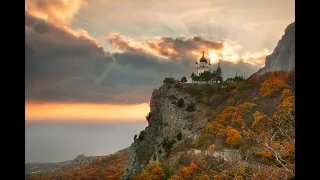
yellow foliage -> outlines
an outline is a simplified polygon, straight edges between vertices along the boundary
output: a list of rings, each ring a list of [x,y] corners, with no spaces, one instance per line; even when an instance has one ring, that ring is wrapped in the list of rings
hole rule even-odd
[[[208,175],[204,175],[202,173],[199,177],[199,180],[210,180],[210,177]]]
[[[281,107],[285,110],[289,112],[293,112],[294,111],[295,103],[295,97],[293,96],[289,96],[285,98],[282,102]]]
[[[252,128],[254,128],[261,120],[266,118],[267,116],[266,115],[261,113],[258,111],[256,111],[253,115],[254,120],[252,124]]]
[[[216,145],[215,144],[211,144],[209,147],[209,150],[214,151],[216,147]]]

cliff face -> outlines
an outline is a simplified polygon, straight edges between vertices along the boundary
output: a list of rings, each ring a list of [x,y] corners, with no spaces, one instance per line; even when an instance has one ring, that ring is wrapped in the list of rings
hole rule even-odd
[[[279,70],[290,71],[295,69],[295,22],[294,22],[287,26],[286,30],[285,28],[285,33],[280,40],[274,50],[272,54],[266,57],[265,65],[266,66],[262,68],[255,74],[263,74],[267,72]]]
[[[128,165],[123,177],[124,180],[128,180],[141,171],[149,162],[156,161],[164,157],[170,153],[167,147],[172,143],[172,147],[178,146],[178,145],[183,143],[183,140],[178,142],[177,135],[181,132],[182,137],[186,138],[187,137],[192,138],[199,134],[204,125],[205,121],[194,123],[193,120],[195,113],[186,111],[185,107],[178,107],[177,103],[180,98],[184,98],[184,104],[186,105],[193,101],[192,97],[187,94],[182,92],[179,88],[174,88],[173,85],[166,84],[157,89],[154,90],[150,101],[150,114],[149,125],[145,128],[144,133],[140,133],[139,137],[132,143],[129,153]],[[171,142],[175,141],[175,143]]]

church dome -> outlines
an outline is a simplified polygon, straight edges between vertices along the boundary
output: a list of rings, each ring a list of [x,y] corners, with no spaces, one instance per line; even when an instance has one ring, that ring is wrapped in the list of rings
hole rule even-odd
[[[203,56],[201,57],[200,62],[204,62],[207,63],[207,59],[204,57],[204,53],[203,51]]]

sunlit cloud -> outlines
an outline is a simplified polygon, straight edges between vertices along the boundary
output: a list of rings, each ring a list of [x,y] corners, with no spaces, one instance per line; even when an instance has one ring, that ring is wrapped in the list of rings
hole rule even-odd
[[[81,0],[26,0],[25,5],[25,10],[28,12],[32,15],[38,18],[59,26],[70,26],[73,19],[75,15],[80,9],[81,6],[85,5],[85,1]]]
[[[263,59],[271,52],[267,49],[265,49],[260,52],[256,52],[252,53],[247,51],[241,54],[238,50],[242,48],[237,43],[228,39],[221,42],[217,41],[210,41],[205,39],[198,35],[195,35],[189,39],[184,36],[179,37],[174,39],[169,37],[157,37],[150,40],[139,41],[116,33],[112,33],[105,38],[114,46],[118,48],[123,51],[130,51],[138,53],[142,53],[151,54],[158,57],[166,59],[186,61],[192,59],[199,59],[202,55],[202,51],[205,51],[205,56],[209,59],[212,64],[216,64],[220,61],[225,61],[235,63],[243,62],[248,63],[255,66],[260,67],[264,64]],[[188,56],[190,58],[183,58]]]
[[[59,28],[72,35],[79,38],[84,38],[90,40],[94,44],[100,48],[100,43],[91,36],[89,34],[87,31],[81,28],[75,30],[71,28],[71,24],[75,16],[79,11],[81,7],[86,5],[86,2],[82,0],[27,0],[25,4],[25,11],[30,15],[34,17],[44,21],[58,28]]]

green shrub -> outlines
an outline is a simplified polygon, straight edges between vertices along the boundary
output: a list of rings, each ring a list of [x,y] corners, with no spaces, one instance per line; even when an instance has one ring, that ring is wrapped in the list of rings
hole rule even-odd
[[[172,171],[168,165],[161,165],[162,168],[166,176],[166,179],[170,178],[173,174]]]
[[[141,141],[144,139],[145,135],[145,131],[143,130],[142,130],[139,135],[138,140]]]
[[[187,80],[185,76],[183,77],[182,77],[180,82],[183,83],[187,82]]]
[[[193,103],[189,103],[191,104],[187,105],[186,110],[189,112],[191,112],[195,110],[195,104]]]
[[[178,141],[182,140],[182,133],[180,131],[178,135],[177,134],[177,139]]]
[[[180,107],[184,107],[184,99],[182,98],[181,97],[178,101],[178,102],[177,106]]]
[[[164,79],[163,83],[168,84],[174,84],[175,81],[173,77],[168,77]]]
[[[175,97],[177,96],[171,95],[169,97],[170,100],[174,100],[178,98]]]
[[[165,138],[162,143],[162,145],[165,151],[169,154],[171,151],[171,149],[176,142],[175,140],[170,140],[167,138]]]

